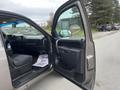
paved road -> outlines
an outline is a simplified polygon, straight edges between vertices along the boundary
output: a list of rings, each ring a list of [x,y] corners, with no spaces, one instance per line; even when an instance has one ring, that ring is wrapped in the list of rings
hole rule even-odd
[[[97,72],[96,85],[95,90],[120,90],[120,32],[117,32],[117,33],[107,36],[103,38],[97,39],[95,41],[96,48],[97,62]]]
[[[95,90],[120,90],[120,32],[119,32],[106,36],[103,37],[98,39],[95,39],[96,52],[97,60],[97,76],[96,81]],[[51,73],[47,75],[41,80],[40,79],[40,83],[35,85],[35,86],[29,88],[29,90],[79,90],[81,89],[64,78],[60,76],[54,72],[52,73]]]

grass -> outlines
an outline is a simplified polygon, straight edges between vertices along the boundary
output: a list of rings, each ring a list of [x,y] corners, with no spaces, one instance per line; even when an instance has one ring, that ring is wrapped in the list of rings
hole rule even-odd
[[[84,36],[84,32],[81,30],[76,30],[74,31],[70,31],[72,32],[72,36],[79,37],[77,36],[81,37],[79,36]],[[97,29],[93,28],[92,29],[92,34],[96,33],[97,31]],[[51,28],[47,29],[46,28],[46,33],[47,31],[50,35],[51,33]],[[61,30],[56,30],[59,32]]]

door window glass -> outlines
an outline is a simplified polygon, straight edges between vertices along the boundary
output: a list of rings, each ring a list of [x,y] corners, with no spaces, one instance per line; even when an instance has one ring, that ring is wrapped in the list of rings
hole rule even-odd
[[[80,13],[77,7],[73,7],[69,9],[62,13],[59,18],[57,24],[56,31],[58,36],[62,38],[64,38],[67,39],[65,38],[72,39],[81,39],[82,38],[83,40],[84,36],[83,22],[82,22]]]

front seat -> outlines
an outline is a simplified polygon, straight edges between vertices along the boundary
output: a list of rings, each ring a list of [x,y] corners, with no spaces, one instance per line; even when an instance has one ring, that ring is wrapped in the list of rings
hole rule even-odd
[[[10,68],[11,75],[12,79],[14,79],[19,76],[31,70],[32,68],[33,61],[33,57],[31,55],[17,54],[13,53],[13,51],[11,47],[11,43],[9,43],[9,40],[6,40],[6,52],[8,56],[8,60]]]
[[[12,79],[14,79],[19,76],[31,70],[32,68],[32,61],[33,63],[32,59],[33,60],[32,56],[28,55],[15,54],[11,56],[8,56],[10,67],[11,75]]]

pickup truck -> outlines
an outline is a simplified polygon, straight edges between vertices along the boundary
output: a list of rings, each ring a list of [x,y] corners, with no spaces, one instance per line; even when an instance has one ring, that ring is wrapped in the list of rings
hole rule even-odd
[[[58,73],[63,77],[70,81],[84,90],[92,90],[94,89],[95,79],[96,67],[95,60],[95,48],[92,36],[91,29],[88,19],[86,11],[82,0],[69,0],[60,7],[58,9],[55,14],[52,26],[51,33],[52,34],[49,34],[37,24],[30,19],[24,16],[17,14],[14,12],[12,12],[0,10],[0,65],[0,90],[27,90],[27,88],[26,87],[39,83],[39,77],[43,76],[43,73],[49,72],[53,71]],[[70,30],[70,25],[74,26],[78,26],[81,28],[72,28],[72,30]],[[69,31],[65,31],[66,35],[63,34],[65,33],[61,33],[64,29]],[[71,13],[74,9],[76,13]],[[72,33],[68,35],[67,34],[67,33]]]

